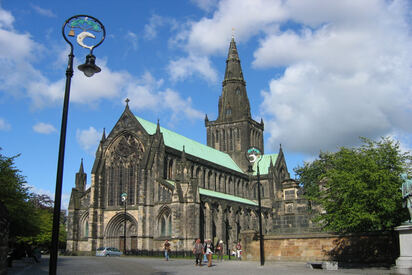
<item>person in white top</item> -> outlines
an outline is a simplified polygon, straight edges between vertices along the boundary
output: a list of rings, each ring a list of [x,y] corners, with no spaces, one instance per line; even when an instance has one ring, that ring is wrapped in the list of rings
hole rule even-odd
[[[210,239],[208,240],[207,240],[205,248],[205,253],[207,257],[208,261],[208,267],[211,267],[212,265],[212,259],[213,249],[213,245]]]

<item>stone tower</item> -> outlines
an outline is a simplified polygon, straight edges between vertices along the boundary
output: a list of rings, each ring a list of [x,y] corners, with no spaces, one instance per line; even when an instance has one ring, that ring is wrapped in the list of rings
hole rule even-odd
[[[218,109],[218,118],[214,121],[209,121],[206,114],[205,125],[207,129],[207,145],[221,151],[228,153],[243,171],[247,171],[249,163],[246,159],[245,153],[249,147],[254,146],[260,149],[264,153],[263,138],[263,133],[264,127],[263,120],[259,123],[251,118],[250,107],[246,89],[246,83],[243,77],[241,65],[234,38],[232,37],[226,62],[225,78],[222,83],[222,93],[219,98]]]
[[[83,163],[83,159],[81,159],[81,162],[80,167],[78,173],[76,173],[76,177],[75,184],[77,190],[81,192],[85,192],[86,188],[87,179],[87,175],[88,174],[84,173]]]

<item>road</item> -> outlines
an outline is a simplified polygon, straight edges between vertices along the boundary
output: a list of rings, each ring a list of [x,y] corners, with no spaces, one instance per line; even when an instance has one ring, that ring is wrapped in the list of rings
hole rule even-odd
[[[151,275],[180,275],[206,274],[227,275],[232,274],[241,275],[270,274],[294,275],[297,274],[326,274],[330,275],[335,274],[398,274],[393,270],[379,268],[355,269],[340,269],[336,271],[329,271],[318,269],[313,270],[307,267],[305,263],[299,262],[268,262],[262,268],[258,262],[242,261],[232,261],[216,262],[210,268],[205,265],[201,267],[194,266],[194,260],[182,259],[172,259],[168,261],[158,258],[136,257],[89,257],[59,256],[58,263],[57,274],[90,274],[109,275],[128,274]],[[8,274],[14,275],[33,274],[48,274],[48,258],[44,257],[39,264],[29,261],[16,261],[13,267],[8,270]]]

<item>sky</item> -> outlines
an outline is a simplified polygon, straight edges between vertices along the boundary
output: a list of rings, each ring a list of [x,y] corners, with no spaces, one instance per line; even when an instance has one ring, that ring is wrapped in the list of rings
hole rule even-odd
[[[88,79],[76,67],[84,62],[88,51],[75,43],[75,69],[71,88],[64,167],[62,207],[67,208],[71,190],[82,158],[89,182],[96,149],[104,128],[108,134],[125,108],[125,99],[130,98],[129,106],[134,114],[153,122],[160,120],[160,125],[202,143],[206,143],[205,113],[211,121],[216,119],[230,38],[235,36],[253,116],[258,121],[263,118],[265,125],[265,153],[277,153],[281,143],[289,170],[293,177],[293,168],[317,157],[320,151],[335,151],[341,146],[359,146],[359,136],[375,139],[388,136],[400,141],[402,150],[409,151],[412,147],[412,2],[407,0],[344,0],[340,1],[318,0],[269,0],[111,1],[0,0],[0,140],[1,154],[8,156],[20,155],[15,162],[33,192],[54,196],[62,109],[69,49],[61,34],[61,29],[65,20],[74,15],[85,14],[98,18],[106,27],[106,39],[94,52],[96,63],[103,71]]]

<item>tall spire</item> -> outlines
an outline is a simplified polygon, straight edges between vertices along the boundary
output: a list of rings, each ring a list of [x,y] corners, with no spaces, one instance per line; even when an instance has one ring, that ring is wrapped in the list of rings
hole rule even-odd
[[[225,85],[225,81],[234,80],[242,81],[245,86],[245,82],[243,76],[242,70],[238,53],[235,40],[234,41],[234,37],[232,37],[229,48],[228,55],[226,62],[227,64],[226,66],[225,77],[223,85]]]
[[[246,82],[244,81],[243,74],[237,49],[234,37],[232,37],[229,48],[226,64],[225,76],[222,85],[222,94],[219,99],[219,110],[218,121],[230,121],[247,119],[251,117],[249,100],[247,95],[246,86]]]

